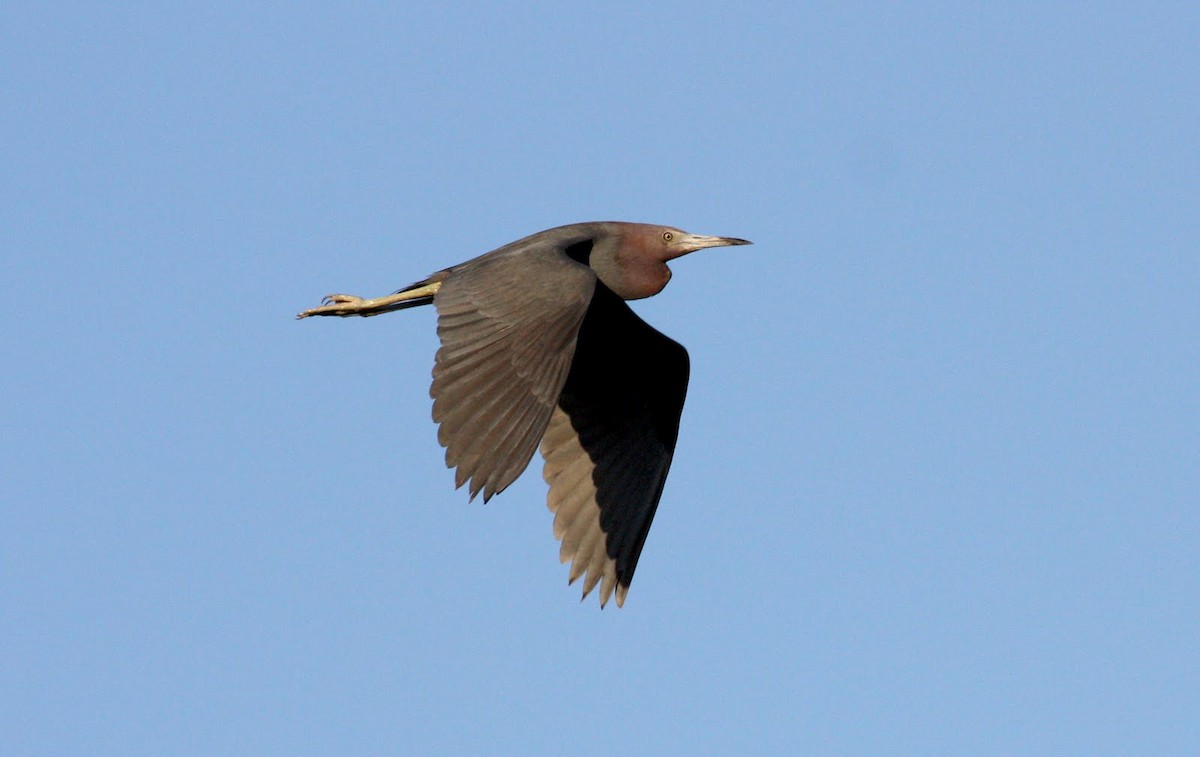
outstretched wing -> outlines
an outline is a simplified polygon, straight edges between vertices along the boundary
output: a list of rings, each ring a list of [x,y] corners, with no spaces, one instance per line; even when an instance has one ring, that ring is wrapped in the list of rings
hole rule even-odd
[[[584,575],[584,597],[599,583],[602,607],[615,590],[618,607],[623,604],[670,467],[688,382],[689,364],[686,349],[646,324],[616,295],[598,282],[579,333],[574,359],[541,445],[545,480],[549,483],[548,506],[554,513],[554,535],[561,541],[560,560],[571,561],[570,582]]]
[[[572,363],[577,336],[596,285],[595,274],[556,249],[538,246],[501,254],[490,254],[448,271],[433,301],[438,312],[438,334],[442,345],[437,353],[431,389],[434,419],[439,425],[439,442],[446,447],[446,464],[456,470],[456,487],[468,482],[472,499],[482,490],[485,501],[511,484],[528,465],[547,426]]]

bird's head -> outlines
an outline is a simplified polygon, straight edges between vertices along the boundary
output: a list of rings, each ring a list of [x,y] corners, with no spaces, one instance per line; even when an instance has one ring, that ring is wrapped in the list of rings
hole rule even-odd
[[[705,248],[752,244],[744,239],[694,234],[672,227],[632,223],[605,223],[606,232],[598,239],[591,263],[601,280],[618,295],[628,300],[645,298],[660,292],[670,280],[671,272],[667,265],[668,261]]]

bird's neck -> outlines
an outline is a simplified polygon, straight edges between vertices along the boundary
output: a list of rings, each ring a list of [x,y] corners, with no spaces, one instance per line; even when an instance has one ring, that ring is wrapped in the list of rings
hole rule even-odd
[[[671,273],[667,265],[649,250],[641,249],[638,245],[639,239],[623,239],[614,235],[599,238],[591,252],[590,264],[602,283],[619,296],[626,300],[642,299],[659,293],[671,279]]]

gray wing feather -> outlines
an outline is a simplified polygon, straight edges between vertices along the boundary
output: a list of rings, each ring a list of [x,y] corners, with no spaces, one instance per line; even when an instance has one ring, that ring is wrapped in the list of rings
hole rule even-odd
[[[456,487],[468,482],[472,499],[482,490],[485,501],[511,484],[527,466],[545,430],[571,365],[579,330],[597,281],[593,272],[552,248],[527,247],[509,253],[485,256],[448,271],[433,302],[438,312],[438,334],[442,345],[437,354],[430,393],[434,400],[433,418],[439,425],[439,442],[446,447],[446,464],[456,470]]]
[[[547,504],[554,513],[554,535],[561,540],[560,560],[571,561],[569,581],[584,577],[584,597],[599,583],[602,607],[615,590],[617,605],[623,604],[670,467],[689,374],[687,350],[640,320],[616,295],[598,283],[580,333],[572,367],[541,444],[545,479],[550,485]]]

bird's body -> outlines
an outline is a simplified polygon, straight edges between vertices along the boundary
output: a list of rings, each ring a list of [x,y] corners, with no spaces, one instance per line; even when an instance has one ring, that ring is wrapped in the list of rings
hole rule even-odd
[[[346,295],[329,295],[328,304],[299,315],[367,316],[430,303],[437,309],[439,341],[430,394],[448,467],[456,468],[456,486],[468,485],[472,498],[482,491],[485,501],[511,484],[527,466],[540,444],[562,562],[571,561],[570,581],[584,576],[584,597],[599,583],[602,606],[614,592],[622,605],[661,494],[675,446],[689,372],[686,349],[643,322],[623,301],[656,295],[670,280],[669,260],[702,248],[749,243],[739,239],[692,235],[674,228],[617,222],[568,225],[540,232],[439,272],[388,297],[367,300]]]

